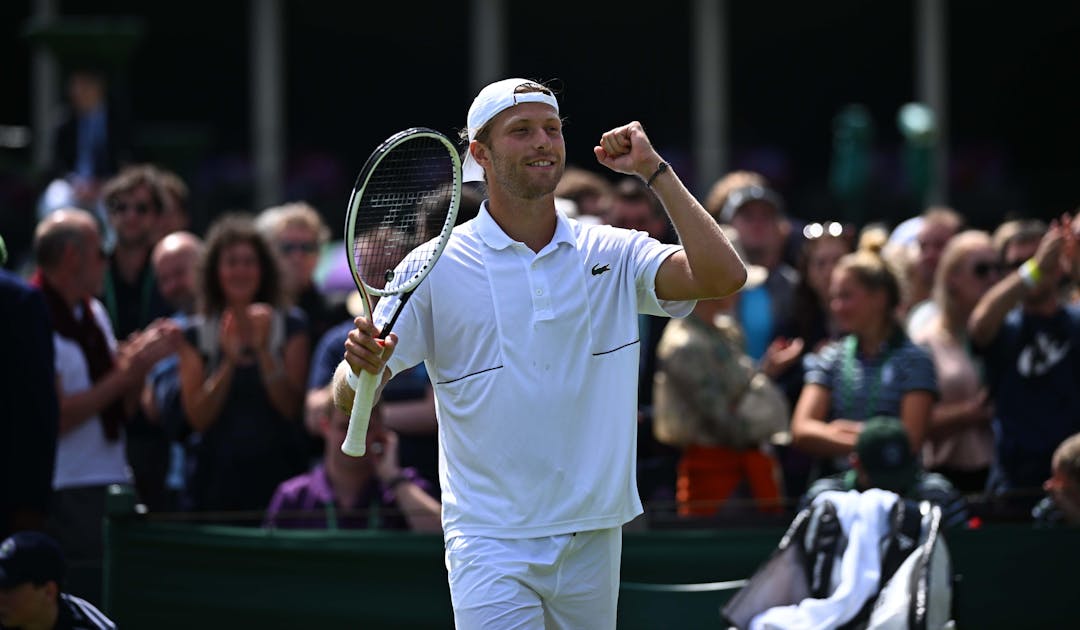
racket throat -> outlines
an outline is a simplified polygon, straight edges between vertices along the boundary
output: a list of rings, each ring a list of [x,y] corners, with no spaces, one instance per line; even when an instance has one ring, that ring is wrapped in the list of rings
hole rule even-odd
[[[380,339],[385,339],[392,330],[407,302],[410,298],[413,292],[409,291],[401,295],[399,304],[398,304],[392,317],[385,326],[383,326],[377,338]]]

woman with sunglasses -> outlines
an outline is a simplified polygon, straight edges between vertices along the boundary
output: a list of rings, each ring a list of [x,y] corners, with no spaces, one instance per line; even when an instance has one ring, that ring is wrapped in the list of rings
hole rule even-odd
[[[300,420],[310,350],[305,319],[299,309],[283,309],[280,272],[271,248],[246,215],[227,215],[211,225],[200,269],[199,319],[186,330],[180,353],[181,402],[191,428],[199,435],[188,491],[191,509],[216,511],[264,509],[278,484],[306,469],[306,445]]]
[[[346,319],[351,319],[342,299],[334,304],[321,292],[315,281],[315,272],[320,260],[320,255],[330,236],[330,231],[321,216],[315,208],[305,202],[294,202],[265,209],[257,216],[256,223],[260,231],[275,248],[282,266],[284,291],[287,302],[300,308],[307,318],[309,339],[317,340],[331,327]]]
[[[819,474],[827,474],[848,468],[848,459],[865,420],[877,416],[899,416],[907,430],[914,450],[921,448],[936,390],[934,366],[927,352],[911,342],[898,322],[897,316],[902,300],[899,277],[879,254],[886,237],[881,231],[863,234],[858,251],[844,256],[837,262],[830,281],[830,310],[838,326],[848,334],[806,358],[805,381],[793,414],[792,425],[793,446],[819,458]]]
[[[1002,272],[990,235],[983,231],[968,230],[953,237],[943,251],[935,274],[932,296],[937,312],[924,326],[911,332],[912,340],[930,350],[936,368],[940,397],[932,409],[922,456],[925,467],[946,476],[961,492],[975,493],[984,491],[994,450],[991,427],[992,409],[985,385],[981,361],[973,354],[967,334],[967,321],[980,298],[1001,278]]]

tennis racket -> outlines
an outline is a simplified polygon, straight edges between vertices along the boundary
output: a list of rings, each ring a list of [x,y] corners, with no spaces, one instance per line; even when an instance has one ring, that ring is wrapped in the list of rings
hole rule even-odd
[[[444,135],[432,129],[417,127],[396,133],[377,147],[363,166],[350,197],[345,223],[345,241],[350,269],[363,304],[364,316],[371,320],[376,300],[381,297],[400,296],[396,309],[378,335],[380,341],[388,335],[411,294],[431,271],[445,247],[455,222],[461,197],[462,178],[460,157],[453,143]],[[356,391],[346,437],[341,448],[344,453],[357,457],[365,454],[367,431],[375,395],[381,376],[362,370],[357,376],[350,371],[350,383]]]

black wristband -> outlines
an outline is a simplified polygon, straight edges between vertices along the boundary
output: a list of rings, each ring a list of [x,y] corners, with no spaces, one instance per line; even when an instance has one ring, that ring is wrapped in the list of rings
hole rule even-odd
[[[656,170],[653,174],[646,182],[647,187],[651,188],[653,184],[657,177],[669,168],[669,163],[662,160],[658,165]]]

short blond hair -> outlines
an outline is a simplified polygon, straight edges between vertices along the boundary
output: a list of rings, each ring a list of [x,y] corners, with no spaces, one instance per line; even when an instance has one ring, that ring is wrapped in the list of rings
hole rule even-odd
[[[928,208],[922,213],[923,225],[940,225],[948,227],[954,234],[959,232],[965,226],[965,220],[963,216],[952,208],[947,206],[936,205]]]
[[[262,211],[256,220],[256,224],[260,232],[273,241],[279,233],[289,226],[295,225],[308,228],[316,234],[320,245],[326,244],[330,237],[330,230],[316,209],[306,202],[292,202],[268,208]]]
[[[1019,219],[1005,222],[996,229],[992,236],[993,245],[999,256],[1003,261],[1007,248],[1014,243],[1040,241],[1048,230],[1048,225],[1043,221],[1036,219]]]
[[[944,248],[934,277],[933,298],[945,313],[949,312],[954,298],[947,285],[947,278],[954,272],[969,253],[984,247],[993,248],[991,237],[987,232],[980,230],[966,230],[954,236]]]
[[[852,274],[856,281],[868,290],[885,292],[890,316],[894,315],[897,308],[905,302],[905,285],[902,272],[898,268],[896,261],[883,254],[884,246],[887,240],[888,232],[881,226],[873,225],[864,229],[859,238],[858,247],[855,251],[841,257],[834,268],[834,272],[841,270]]]

